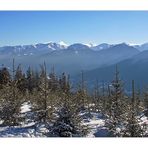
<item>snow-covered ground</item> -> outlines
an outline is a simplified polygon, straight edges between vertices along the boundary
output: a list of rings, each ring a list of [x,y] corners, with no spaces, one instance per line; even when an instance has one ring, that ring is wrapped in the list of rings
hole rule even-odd
[[[23,122],[21,126],[9,127],[4,127],[0,126],[0,137],[46,137],[46,134],[48,131],[45,125],[41,124],[40,125],[36,125],[32,120],[26,119],[27,120]],[[106,127],[105,126],[105,118],[99,113],[91,112],[91,114],[90,114],[86,112],[82,112],[81,115],[83,119],[83,124],[87,126],[89,130],[89,131],[86,137],[106,137],[108,136],[108,132]],[[23,103],[21,108],[20,109],[21,116],[28,116],[32,115],[31,109],[31,105],[30,102],[27,102]],[[141,118],[141,124],[146,123],[144,124],[148,125],[148,119],[146,116],[142,115]]]
[[[31,111],[31,106],[30,102],[24,102],[21,107],[20,109],[20,113],[26,113],[30,111]]]
[[[102,114],[97,113],[93,112],[92,114],[91,112],[91,117],[88,116],[88,118],[86,115],[83,121],[85,122],[83,124],[87,126],[89,130],[89,131],[86,137],[107,137],[107,133],[108,134],[106,127],[105,129],[105,119],[103,118]]]
[[[43,133],[43,129],[45,132],[45,127],[41,125],[36,128],[35,123],[30,121],[31,120],[26,119],[22,124],[23,125],[19,126],[7,127],[9,126],[3,127],[1,125],[0,130],[0,137],[43,137],[45,136],[41,133]],[[27,102],[23,103],[20,109],[20,112],[22,117],[29,116],[30,116],[31,112],[31,106],[30,102]]]

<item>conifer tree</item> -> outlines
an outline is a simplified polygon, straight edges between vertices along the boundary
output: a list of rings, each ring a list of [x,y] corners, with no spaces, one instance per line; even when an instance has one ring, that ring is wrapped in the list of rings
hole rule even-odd
[[[1,91],[2,104],[1,111],[1,118],[3,121],[3,125],[11,126],[14,125],[18,125],[21,119],[20,116],[20,107],[23,99],[21,98],[23,98],[21,94],[18,89],[17,90],[16,83],[14,77],[15,69],[14,60],[13,58],[13,63],[12,76],[12,80],[8,82],[10,83],[4,85],[3,89]]]
[[[93,100],[93,102],[95,106],[95,111],[101,112],[102,107],[101,106],[101,99],[99,87],[98,83],[98,79],[96,82],[97,82],[94,89]]]
[[[69,93],[70,89],[69,74],[67,77],[65,73],[62,73],[62,76],[60,80],[59,81],[61,90],[65,93]]]
[[[54,70],[54,65],[51,70],[51,73],[49,75],[48,86],[50,90],[51,88],[51,91],[55,92],[59,90],[60,86],[59,87],[59,82]]]
[[[81,75],[81,79],[78,90],[77,91],[77,97],[79,105],[81,110],[85,110],[86,108],[87,102],[87,98],[88,96],[86,87],[84,79],[84,73],[82,70]]]
[[[74,100],[73,102],[73,97],[70,95],[65,95],[64,101],[61,105],[60,109],[57,112],[57,117],[52,127],[51,128],[51,136],[58,137],[82,137],[86,135],[87,131],[87,127],[83,125],[82,124],[82,118],[81,118],[79,110],[77,108],[77,104]]]
[[[124,135],[122,136],[133,137],[143,137],[144,135],[144,126],[139,124],[138,115],[137,117],[136,103],[135,88],[134,80],[132,80],[132,95],[131,102],[129,106],[129,110],[127,112],[128,115],[126,119],[127,119],[127,123],[125,127]]]
[[[113,87],[111,92],[110,111],[109,115],[107,116],[109,116],[109,120],[106,120],[106,124],[109,129],[110,135],[113,136],[121,136],[121,129],[123,122],[124,124],[125,111],[123,111],[127,108],[126,107],[124,103],[125,98],[123,90],[123,84],[119,77],[119,72],[117,67],[116,65],[116,69],[115,78],[112,83],[112,87]]]
[[[47,75],[46,72],[46,66],[45,61],[43,65],[41,65],[41,70],[40,74],[39,78],[40,77],[39,92],[39,97],[38,99],[40,100],[39,107],[40,105],[40,109],[41,111],[39,113],[41,117],[41,119],[45,124],[48,116],[47,107],[48,91]]]
[[[24,93],[25,93],[27,86],[26,77],[25,79],[25,74],[22,72],[21,65],[19,65],[16,70],[15,77],[14,75],[14,79],[16,82],[17,88]]]
[[[18,65],[17,69],[16,70],[15,77],[14,75],[15,78],[13,79],[17,80],[21,79],[23,77],[22,68],[21,70],[21,65]]]
[[[103,80],[102,85],[101,98],[101,104],[100,108],[103,114],[104,117],[106,115],[107,107],[107,95],[105,87],[105,84]]]
[[[144,112],[147,117],[148,117],[148,92],[147,89],[144,93],[144,101],[143,99],[144,107]]]
[[[52,120],[54,119],[52,119],[53,117],[53,113],[52,115],[54,108],[54,100],[53,102],[54,98],[56,101],[56,94],[53,93],[55,92],[51,92],[51,89],[49,87],[49,83],[47,77],[48,77],[47,74],[46,68],[46,64],[45,61],[43,65],[41,65],[41,69],[40,76],[39,75],[40,80],[38,94],[37,98],[39,98],[35,101],[37,101],[38,107],[38,113],[39,121],[44,122],[42,123],[47,123]]]
[[[11,81],[11,77],[9,72],[7,68],[5,67],[3,67],[0,71],[0,88],[1,88],[5,85],[9,83]]]
[[[26,73],[27,87],[27,88],[31,93],[35,87],[35,73],[31,67],[29,65],[29,67]]]

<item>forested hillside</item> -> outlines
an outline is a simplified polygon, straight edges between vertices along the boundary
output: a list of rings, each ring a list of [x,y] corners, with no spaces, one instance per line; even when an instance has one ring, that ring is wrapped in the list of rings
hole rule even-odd
[[[14,59],[10,70],[4,66],[1,67],[0,72],[0,137],[148,137],[148,89],[146,88],[141,91],[135,89],[135,84],[136,80],[132,80],[128,85],[130,86],[132,91],[131,95],[127,94],[124,88],[124,81],[121,80],[119,70],[117,66],[114,67],[114,75],[110,84],[106,87],[102,84],[100,85],[96,80],[92,93],[89,93],[83,71],[81,72],[80,80],[74,90],[71,82],[71,76],[65,73],[61,73],[61,76],[55,74],[54,66],[48,74],[47,67],[45,62],[40,66],[40,70],[35,70],[30,66],[25,73],[21,65],[16,66]]]

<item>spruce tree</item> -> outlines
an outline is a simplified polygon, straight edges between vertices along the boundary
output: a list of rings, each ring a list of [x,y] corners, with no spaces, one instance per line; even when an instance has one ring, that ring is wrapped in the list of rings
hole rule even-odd
[[[59,90],[60,88],[59,81],[56,75],[54,69],[54,65],[51,70],[51,73],[49,75],[48,84],[49,90],[50,88],[52,92],[60,91]]]
[[[79,110],[78,111],[77,106],[78,104],[74,101],[73,100],[73,96],[69,95],[65,95],[65,98],[63,98],[63,101],[60,107],[57,111],[56,113],[57,115],[56,119],[51,128],[51,135],[49,136],[60,137],[82,137],[86,135],[87,131],[87,127],[82,124],[82,118],[81,118]]]
[[[86,110],[87,101],[88,95],[85,83],[84,78],[84,73],[82,70],[81,75],[81,80],[79,86],[79,87],[76,93],[77,97],[77,100],[79,104],[79,109],[83,111]]]
[[[28,70],[26,72],[26,76],[27,88],[31,93],[35,87],[35,73],[33,69],[29,66]]]
[[[47,74],[46,67],[46,63],[44,62],[45,63],[41,66],[41,70],[39,78],[40,80],[38,93],[37,100],[36,99],[38,106],[38,113],[39,121],[40,121],[46,124],[46,123],[51,122],[51,121],[53,117],[53,113],[52,115],[54,108],[53,102],[54,98],[56,101],[56,95],[55,97],[54,92],[51,92],[51,89],[49,87],[49,83],[47,77],[48,77]]]
[[[124,102],[125,98],[125,96],[123,90],[123,84],[119,77],[119,72],[117,67],[116,65],[116,69],[115,78],[112,83],[112,88],[110,96],[111,101],[109,102],[111,103],[109,109],[110,107],[110,111],[108,115],[109,119],[107,120],[106,121],[106,126],[107,126],[109,130],[110,136],[114,136],[119,137],[117,136],[122,136],[121,133],[121,129],[123,125],[125,116],[125,111],[126,107]]]
[[[5,67],[3,67],[0,71],[0,89],[4,87],[3,86],[8,84],[11,80],[11,77],[9,72],[7,68]]]
[[[12,80],[8,82],[10,83],[5,84],[1,91],[1,100],[2,98],[1,106],[2,104],[1,109],[1,118],[3,121],[3,125],[12,126],[12,125],[16,125],[20,124],[21,119],[22,120],[20,116],[20,108],[23,98],[23,97],[19,91],[16,86],[16,82],[14,78],[15,69],[14,60],[13,58],[12,78]]]
[[[144,113],[148,118],[148,91],[146,90],[145,89],[144,96],[144,101],[143,99],[144,107]]]
[[[96,82],[96,83],[93,94],[93,102],[95,106],[95,111],[100,112],[101,112],[102,107],[101,104],[101,99],[99,87],[98,83],[98,79]]]
[[[132,94],[131,101],[129,105],[129,110],[127,110],[127,116],[126,120],[125,131],[123,133],[125,134],[122,136],[129,137],[143,137],[144,135],[144,126],[139,124],[141,123],[140,122],[137,115],[136,104],[135,88],[134,80],[132,80]]]
[[[15,77],[14,75],[14,79],[16,82],[17,88],[24,93],[25,93],[25,92],[27,88],[27,82],[25,76],[26,75],[22,72],[21,65],[19,65],[16,70]]]

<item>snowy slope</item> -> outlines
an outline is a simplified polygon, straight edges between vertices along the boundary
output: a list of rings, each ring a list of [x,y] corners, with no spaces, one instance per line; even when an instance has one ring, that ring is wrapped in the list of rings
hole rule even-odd
[[[3,127],[1,125],[0,130],[0,137],[46,137],[45,134],[45,133],[49,131],[45,128],[45,125],[39,124],[38,125],[36,124],[32,121],[27,119],[27,120],[24,121],[21,126],[17,126],[7,127],[9,126]],[[30,102],[24,102],[21,107],[20,110],[21,116],[23,117],[27,116],[28,118],[31,114],[31,110],[32,106],[31,106]]]
[[[21,126],[7,127],[9,126],[3,127],[1,125],[0,130],[0,137],[47,137],[46,133],[50,132],[47,130],[46,125],[42,124],[36,124],[32,121],[27,122],[24,122]],[[107,137],[108,135],[108,131],[106,127],[105,126],[105,119],[102,115],[102,114],[95,112],[91,112],[91,114],[90,114],[87,112],[82,112],[81,115],[83,119],[83,124],[87,126],[89,130],[88,131],[88,135],[87,133],[86,137]],[[20,113],[23,115],[21,116],[30,114],[32,105],[31,107],[31,105],[30,102],[26,102],[21,105]],[[140,117],[139,115],[140,121],[141,119],[140,124],[146,123],[144,124],[148,125],[148,123],[148,119],[143,113]],[[148,133],[148,126],[147,127],[146,133]]]

